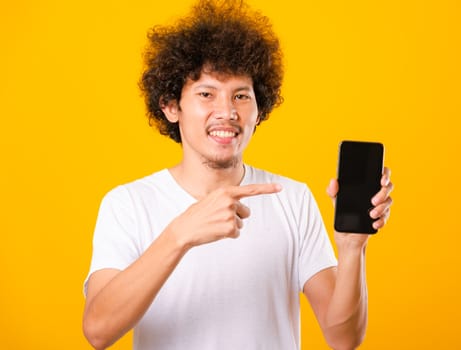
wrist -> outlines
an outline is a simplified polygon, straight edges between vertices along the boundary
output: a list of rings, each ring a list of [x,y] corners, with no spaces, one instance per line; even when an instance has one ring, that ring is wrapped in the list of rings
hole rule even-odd
[[[172,250],[177,252],[178,254],[183,255],[189,251],[192,248],[193,244],[187,240],[187,237],[176,230],[175,229],[173,224],[169,224],[162,234],[162,235],[167,242],[168,240],[168,244]]]
[[[338,251],[341,250],[353,252],[364,252],[368,241],[369,235],[364,234],[348,233],[343,233],[335,232],[335,241]]]
[[[345,249],[338,249],[337,258],[338,256],[338,264],[341,265],[345,265],[354,264],[358,262],[362,263],[364,261],[365,257],[365,249],[353,248],[349,248]]]
[[[360,240],[350,239],[344,239],[336,240],[336,244],[338,256],[338,259],[342,259],[347,257],[354,258],[360,258],[366,255],[365,254],[367,243],[367,239],[363,240],[359,236]]]

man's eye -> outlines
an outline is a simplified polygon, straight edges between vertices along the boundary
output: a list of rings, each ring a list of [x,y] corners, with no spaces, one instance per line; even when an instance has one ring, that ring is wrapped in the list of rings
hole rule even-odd
[[[207,98],[211,97],[211,93],[207,92],[201,92],[200,91],[199,96],[206,98]]]
[[[251,98],[248,95],[244,94],[237,94],[236,96],[235,94],[235,99],[240,100],[245,100]]]

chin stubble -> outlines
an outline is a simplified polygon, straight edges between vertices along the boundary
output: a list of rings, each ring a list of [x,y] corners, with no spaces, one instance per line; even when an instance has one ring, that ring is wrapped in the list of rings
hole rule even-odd
[[[227,160],[221,159],[204,159],[202,163],[208,167],[212,169],[225,169],[236,168],[240,162],[238,157],[233,157],[230,159],[225,159]]]

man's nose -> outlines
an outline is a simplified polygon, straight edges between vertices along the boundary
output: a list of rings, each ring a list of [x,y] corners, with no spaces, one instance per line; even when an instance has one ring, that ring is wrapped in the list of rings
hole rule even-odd
[[[217,119],[221,119],[236,120],[237,118],[237,112],[233,102],[232,98],[226,97],[222,97],[217,99],[214,107],[214,114]]]

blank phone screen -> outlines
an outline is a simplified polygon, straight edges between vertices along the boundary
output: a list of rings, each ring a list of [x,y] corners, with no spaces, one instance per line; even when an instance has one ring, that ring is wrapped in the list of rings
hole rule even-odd
[[[383,145],[379,143],[369,142],[343,141],[340,146],[340,150],[338,168],[338,176],[339,190],[336,201],[335,218],[335,230],[340,232],[361,233],[376,233],[377,231],[372,227],[373,219],[370,218],[369,212],[372,208],[371,198],[379,191],[383,164]]]

